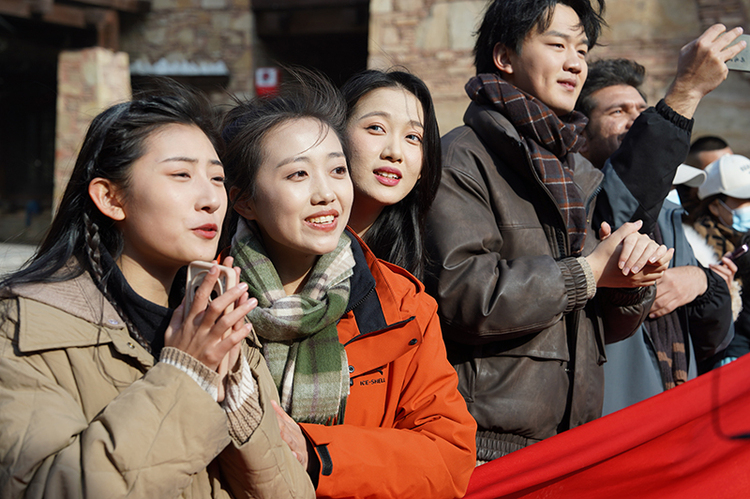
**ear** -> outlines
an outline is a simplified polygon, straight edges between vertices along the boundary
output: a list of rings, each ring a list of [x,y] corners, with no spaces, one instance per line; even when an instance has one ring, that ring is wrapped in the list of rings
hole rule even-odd
[[[229,197],[233,205],[233,209],[244,218],[247,220],[255,220],[255,210],[254,203],[246,196],[240,196],[240,191],[235,185],[229,189]]]
[[[577,151],[586,157],[589,150],[589,136],[585,127],[581,135],[585,138],[584,145]]]
[[[116,221],[120,221],[124,220],[126,216],[123,207],[120,194],[120,190],[112,181],[102,178],[95,178],[89,183],[88,192],[90,197],[101,213],[110,218]]]
[[[507,75],[512,75],[514,71],[512,60],[515,55],[514,51],[505,45],[499,43],[495,45],[493,52],[493,61],[496,67],[503,73]]]

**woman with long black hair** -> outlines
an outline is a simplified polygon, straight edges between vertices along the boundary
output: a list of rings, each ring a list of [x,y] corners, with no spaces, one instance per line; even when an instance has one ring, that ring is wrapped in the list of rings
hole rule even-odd
[[[51,229],[29,265],[0,282],[0,497],[181,497],[202,498],[257,497],[306,497],[313,494],[309,479],[282,439],[269,399],[276,392],[255,338],[243,317],[257,305],[241,283],[212,300],[208,299],[220,273],[217,265],[210,269],[187,312],[170,293],[180,268],[195,260],[213,261],[227,204],[223,167],[215,148],[217,138],[208,102],[181,87],[168,87],[164,93],[113,106],[96,117],[90,126]]]
[[[379,258],[402,267],[423,280],[425,267],[424,234],[425,218],[435,196],[440,182],[441,168],[440,135],[431,95],[425,83],[416,76],[404,71],[366,70],[350,78],[341,89],[347,104],[346,138],[350,151],[349,163],[355,194],[350,225]]]

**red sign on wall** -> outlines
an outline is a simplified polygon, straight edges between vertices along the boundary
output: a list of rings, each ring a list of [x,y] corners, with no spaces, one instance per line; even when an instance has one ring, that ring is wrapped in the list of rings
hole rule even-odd
[[[276,67],[262,67],[255,70],[255,85],[256,95],[261,96],[272,96],[277,94],[278,92],[281,79],[280,69]]]

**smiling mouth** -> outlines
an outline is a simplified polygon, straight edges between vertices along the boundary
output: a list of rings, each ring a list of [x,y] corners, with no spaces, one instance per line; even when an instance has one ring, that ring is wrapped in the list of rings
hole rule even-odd
[[[381,171],[376,171],[375,174],[382,177],[397,180],[401,178],[401,177],[394,173],[387,172]]]
[[[393,187],[399,184],[402,176],[398,170],[394,170],[389,168],[384,168],[382,169],[378,169],[373,171],[374,177],[375,175],[377,181],[384,186]]]
[[[327,215],[308,218],[305,220],[312,224],[321,225],[327,225],[333,223],[335,219],[335,216],[331,214],[332,215]]]

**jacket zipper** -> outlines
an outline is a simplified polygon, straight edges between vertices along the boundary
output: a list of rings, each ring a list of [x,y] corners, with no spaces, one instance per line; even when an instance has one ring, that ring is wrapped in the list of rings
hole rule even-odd
[[[375,292],[375,286],[372,286],[365,295],[352,306],[346,309],[344,315],[348,314],[350,312],[362,304],[369,296],[374,290]]]

